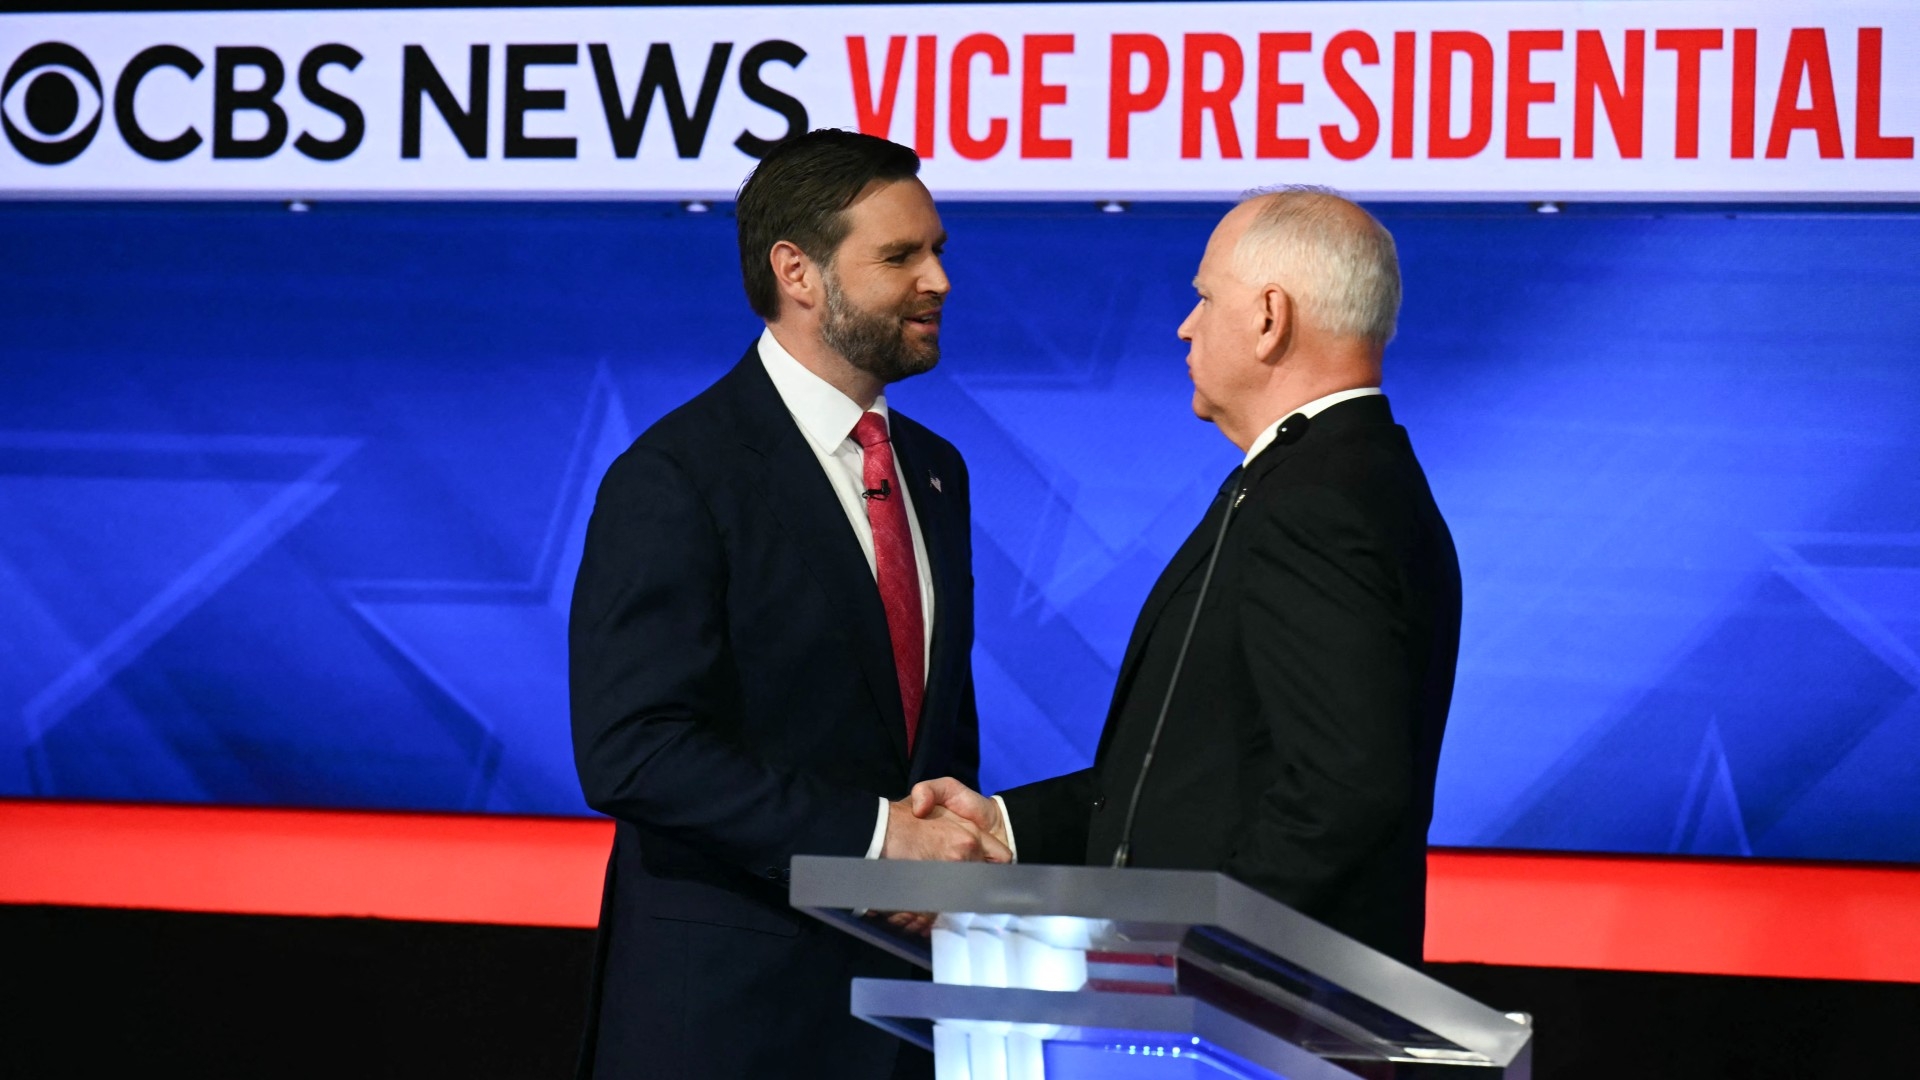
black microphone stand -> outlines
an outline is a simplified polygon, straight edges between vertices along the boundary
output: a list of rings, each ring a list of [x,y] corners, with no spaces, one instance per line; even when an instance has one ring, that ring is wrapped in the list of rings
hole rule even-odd
[[[1164,700],[1161,706],[1129,803],[1121,840],[1115,851],[1112,865],[1115,869],[1131,865],[1131,839],[1139,804],[1147,776],[1153,762],[1180,676],[1211,581],[1230,520],[1243,495],[1244,472],[1241,478],[1236,479],[1206,565],[1200,589],[1179,648]]]

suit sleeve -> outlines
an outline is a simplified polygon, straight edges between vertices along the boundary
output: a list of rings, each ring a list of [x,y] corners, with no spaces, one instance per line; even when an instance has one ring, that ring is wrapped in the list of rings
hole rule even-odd
[[[1006,802],[1011,824],[1017,838],[1021,863],[1080,865],[1085,863],[1093,802],[1098,793],[1094,769],[1090,768],[1014,788],[998,793]]]
[[[969,664],[956,717],[955,744],[956,748],[954,776],[971,788],[978,790],[980,761],[978,711],[974,684]]]
[[[725,614],[726,567],[721,534],[688,475],[666,455],[637,446],[618,459],[603,481],[590,522],[569,620],[569,674],[575,759],[587,803],[601,813],[670,834],[762,877],[782,877],[793,854],[862,855],[872,839],[876,795],[828,784],[809,774],[763,761],[722,731],[714,719],[738,707]]]
[[[1330,488],[1289,489],[1280,500],[1266,500],[1248,515],[1250,558],[1238,606],[1241,645],[1278,757],[1278,780],[1259,796],[1254,813],[1228,858],[1228,873],[1309,912],[1344,875],[1390,841],[1413,795],[1416,693],[1410,679],[1394,563],[1379,531],[1351,501]]]

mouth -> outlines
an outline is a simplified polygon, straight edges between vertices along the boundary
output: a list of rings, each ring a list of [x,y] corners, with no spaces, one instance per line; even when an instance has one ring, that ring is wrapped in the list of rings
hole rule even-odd
[[[941,310],[936,308],[931,310],[904,317],[903,321],[911,325],[919,327],[924,331],[938,333],[942,316]]]

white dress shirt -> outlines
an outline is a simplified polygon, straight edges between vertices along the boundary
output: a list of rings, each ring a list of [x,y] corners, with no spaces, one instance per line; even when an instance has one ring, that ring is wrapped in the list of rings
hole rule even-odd
[[[877,570],[872,528],[865,509],[864,450],[851,434],[865,411],[874,411],[891,422],[884,394],[878,396],[870,410],[862,410],[858,404],[799,362],[775,339],[770,328],[763,332],[756,351],[780,398],[813,451],[838,498],[876,580]],[[935,613],[935,596],[928,553],[909,490],[911,486],[895,457],[898,496],[903,500],[919,579],[923,627],[923,677],[927,674]],[[881,796],[876,826],[866,858],[878,858],[884,846],[889,806]]]

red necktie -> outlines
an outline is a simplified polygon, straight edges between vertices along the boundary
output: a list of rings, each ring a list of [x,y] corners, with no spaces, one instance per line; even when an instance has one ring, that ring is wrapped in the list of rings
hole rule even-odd
[[[863,449],[863,480],[868,493],[865,500],[873,538],[877,581],[888,625],[905,720],[909,750],[913,745],[925,689],[924,627],[919,576],[905,503],[895,465],[885,418],[874,412],[865,412],[852,433]]]

